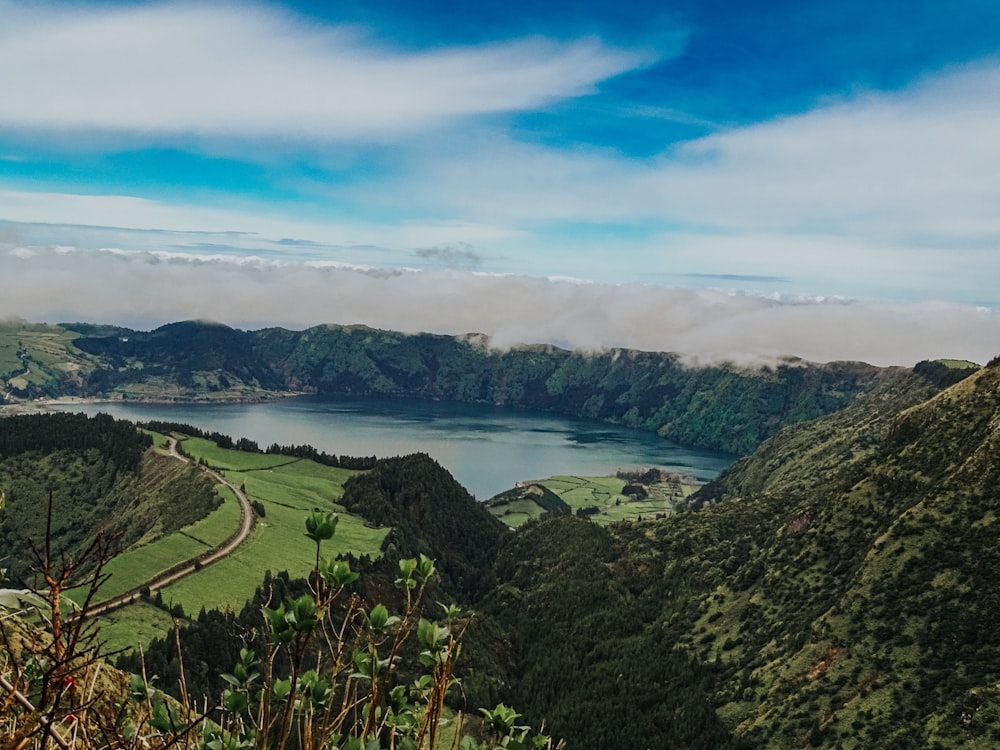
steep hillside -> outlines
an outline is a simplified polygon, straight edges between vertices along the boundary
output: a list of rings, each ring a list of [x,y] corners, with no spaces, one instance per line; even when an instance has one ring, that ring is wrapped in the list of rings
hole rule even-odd
[[[453,601],[477,611],[466,637],[459,669],[469,706],[513,702],[529,724],[545,726],[577,747],[790,748],[993,748],[1000,742],[1000,490],[1000,366],[988,367],[942,390],[956,375],[926,364],[916,373],[887,370],[874,387],[840,412],[785,428],[695,496],[699,509],[652,522],[615,524],[605,528],[566,514],[527,523],[516,532],[508,531],[424,454],[385,460],[345,484],[344,506],[392,529],[381,559],[356,561],[365,582],[354,589],[363,606],[381,600],[398,609],[402,594],[394,585],[399,557],[427,554],[439,562],[427,601]],[[243,613],[202,613],[180,636],[198,666],[188,673],[189,688],[199,693],[225,687],[215,675],[230,668],[242,638],[261,631],[261,607],[270,597],[302,594],[308,584],[275,573]],[[158,642],[145,650],[147,664],[170,688],[178,671],[174,643]]]
[[[1000,606],[1000,490],[1000,368],[989,368],[925,401],[906,407],[918,392],[895,389],[843,413],[785,431],[723,477],[708,493],[721,504],[692,520],[691,552],[702,561],[711,592],[700,601],[696,623],[679,637],[693,655],[720,664],[722,675],[715,698],[721,715],[741,735],[760,747],[995,747],[1000,740],[1000,631],[995,626]],[[662,551],[678,543],[677,527],[657,530]],[[715,539],[704,539],[705,528],[724,533]]]
[[[0,512],[0,567],[7,568],[12,580],[29,580],[35,561],[30,544],[40,545],[45,535],[47,502],[51,494],[53,504],[52,531],[58,549],[72,559],[98,531],[114,539],[121,549],[162,536],[209,513],[219,503],[210,481],[194,468],[152,451],[150,439],[129,423],[116,421],[104,415],[90,417],[80,414],[22,415],[0,420],[0,486],[7,502]]]
[[[497,565],[498,585],[485,607],[509,629],[514,644],[511,695],[532,722],[543,721],[585,747],[595,735],[609,742],[623,736],[614,716],[624,716],[635,745],[692,747],[691,726],[717,742],[764,748],[824,747],[865,748],[997,747],[1000,737],[1000,632],[995,626],[1000,606],[1000,491],[1000,368],[989,368],[941,392],[941,372],[933,368],[918,380],[898,371],[842,412],[786,428],[695,496],[704,509],[651,523],[614,525],[603,532],[578,519],[564,517],[526,524],[503,550]],[[641,709],[635,717],[612,697],[625,690]],[[715,730],[704,712],[711,707],[720,724]]]

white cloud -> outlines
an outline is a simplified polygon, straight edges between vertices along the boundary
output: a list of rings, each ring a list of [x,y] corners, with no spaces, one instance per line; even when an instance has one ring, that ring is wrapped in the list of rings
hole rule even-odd
[[[412,154],[403,174],[355,189],[354,200],[508,226],[529,226],[541,234],[549,223],[659,223],[664,227],[662,252],[692,255],[711,244],[717,253],[735,257],[749,245],[748,237],[777,239],[774,249],[757,242],[755,261],[837,265],[839,252],[863,261],[857,271],[863,274],[870,260],[881,270],[907,257],[895,270],[905,272],[907,264],[927,265],[920,257],[925,250],[949,254],[952,266],[960,268],[967,253],[1000,250],[1000,180],[1000,61],[990,60],[928,78],[902,91],[864,94],[799,115],[716,133],[647,159],[631,159],[610,151],[565,151],[517,142],[498,133],[450,142],[447,154],[434,150]],[[708,254],[701,270],[715,270]]]
[[[278,324],[298,328],[323,323],[362,323],[391,330],[490,334],[501,347],[521,342],[551,342],[562,346],[594,349],[614,346],[678,352],[704,360],[752,363],[794,354],[813,361],[861,360],[880,365],[910,365],[924,358],[954,357],[983,362],[998,354],[1000,313],[947,303],[896,305],[839,301],[786,303],[711,290],[692,290],[641,285],[613,285],[451,271],[415,272],[310,267],[228,257],[198,258],[142,252],[60,252],[33,247],[34,255],[0,253],[0,317],[17,316],[36,321],[88,320],[148,327],[180,319],[208,318],[247,328]]]
[[[650,61],[637,54],[608,48],[592,39],[563,43],[536,38],[472,48],[448,48],[423,52],[394,51],[377,46],[358,29],[317,25],[258,4],[196,4],[169,2],[134,6],[61,7],[52,5],[6,6],[0,37],[0,124],[9,128],[228,136],[279,136],[327,141],[346,138],[375,139],[420,131],[454,118],[525,109],[590,91],[599,82]]]

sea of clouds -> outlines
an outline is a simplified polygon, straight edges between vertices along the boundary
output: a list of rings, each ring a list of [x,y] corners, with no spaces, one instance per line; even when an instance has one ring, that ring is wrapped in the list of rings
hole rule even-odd
[[[326,323],[357,324],[407,332],[486,333],[498,348],[524,343],[550,343],[566,348],[599,349],[618,347],[681,353],[691,361],[755,364],[796,356],[811,361],[858,360],[877,365],[911,365],[923,359],[958,358],[983,363],[1000,353],[1000,313],[986,308],[941,301],[894,303],[828,298],[759,296],[730,289],[695,289],[644,284],[613,284],[452,269],[380,268],[343,264],[289,263],[262,257],[105,249],[85,252],[70,246],[26,247],[0,237],[0,317],[16,317],[35,322],[101,322],[146,329],[177,320],[207,319],[250,330],[274,325],[297,329]]]

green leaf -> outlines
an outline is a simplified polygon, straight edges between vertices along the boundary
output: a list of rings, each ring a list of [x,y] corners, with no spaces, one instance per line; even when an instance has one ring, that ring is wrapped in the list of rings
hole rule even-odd
[[[370,652],[366,651],[356,651],[353,656],[353,660],[357,675],[371,679],[372,675],[372,656]]]
[[[246,694],[241,691],[234,691],[226,690],[223,694],[223,705],[226,710],[232,713],[242,713],[248,706],[248,699]]]
[[[416,568],[416,574],[419,579],[423,581],[427,580],[433,573],[435,568],[434,560],[421,553],[419,562]]]
[[[142,676],[138,674],[132,674],[130,678],[130,689],[131,695],[134,700],[140,701],[145,699],[147,691],[146,683]]]
[[[334,535],[339,519],[338,513],[326,512],[314,510],[305,520],[306,530],[306,536],[317,542],[331,539]]]
[[[172,722],[165,704],[162,702],[154,703],[152,714],[149,720],[150,726],[162,733],[170,732],[172,728]]]
[[[286,701],[291,691],[291,680],[287,679],[283,680],[279,679],[274,682],[272,689],[275,699],[281,702]]]
[[[320,575],[327,584],[336,587],[340,587],[348,585],[358,579],[359,574],[351,571],[349,563],[339,559],[321,560],[320,571]]]
[[[316,603],[312,596],[308,594],[304,594],[292,601],[290,609],[286,614],[285,619],[297,632],[304,632],[309,630],[317,623],[317,608]]]
[[[369,627],[374,633],[381,634],[385,633],[389,628],[397,624],[401,619],[397,616],[389,616],[387,608],[384,605],[380,604],[375,606],[367,616]]]

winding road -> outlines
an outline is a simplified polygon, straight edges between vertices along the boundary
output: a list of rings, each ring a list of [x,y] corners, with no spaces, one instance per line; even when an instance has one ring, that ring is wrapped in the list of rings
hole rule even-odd
[[[253,527],[253,511],[244,492],[226,479],[218,471],[203,465],[197,466],[217,482],[228,486],[235,494],[241,506],[241,520],[239,528],[232,536],[220,545],[199,556],[177,564],[159,574],[145,583],[125,593],[99,603],[91,607],[87,613],[88,617],[102,614],[139,600],[144,589],[154,592],[171,584],[230,554],[246,539]],[[176,438],[169,437],[169,455],[187,463],[194,463],[189,459],[178,452]]]

